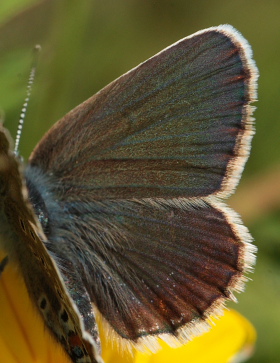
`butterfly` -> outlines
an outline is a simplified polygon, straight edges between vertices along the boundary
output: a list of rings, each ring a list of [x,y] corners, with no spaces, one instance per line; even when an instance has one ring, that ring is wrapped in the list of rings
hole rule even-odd
[[[101,361],[99,335],[96,320],[97,315],[116,338],[155,350],[158,337],[171,344],[184,343],[207,327],[207,319],[220,313],[225,301],[235,299],[233,292],[242,290],[248,272],[254,263],[256,248],[251,244],[252,238],[237,214],[221,201],[234,192],[249,154],[251,140],[254,133],[251,102],[255,102],[258,72],[249,45],[239,32],[228,24],[200,31],[175,43],[122,76],[67,114],[50,129],[33,151],[25,167],[13,152],[8,132],[1,126],[0,135],[1,234],[6,242],[1,246],[6,252],[0,271],[12,260],[17,262],[32,301],[52,335],[60,342],[73,362],[78,363]]]

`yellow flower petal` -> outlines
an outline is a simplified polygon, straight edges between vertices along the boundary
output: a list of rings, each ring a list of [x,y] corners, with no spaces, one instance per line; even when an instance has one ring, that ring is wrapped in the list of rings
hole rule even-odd
[[[17,266],[9,262],[0,277],[0,362],[11,363],[70,363],[70,359],[65,354],[61,346],[53,338],[45,327],[41,318],[35,310],[27,292],[25,284],[18,271]],[[101,334],[103,358],[106,363],[169,363],[173,361],[177,363],[183,362],[202,363],[226,363],[241,362],[252,354],[256,336],[256,332],[248,320],[238,313],[232,310],[225,312],[224,316],[219,319],[214,319],[213,328],[208,332],[177,349],[171,348],[164,342],[160,342],[162,348],[157,354],[144,354],[134,349],[132,354],[120,350],[115,342],[110,342],[105,339],[101,328]],[[0,251],[0,262],[6,255]]]
[[[162,348],[157,354],[145,354],[138,351],[134,350],[132,355],[124,352],[118,352],[115,344],[112,350],[109,342],[105,341],[103,336],[102,340],[103,352],[103,357],[106,363],[116,363],[120,362],[131,363],[167,363],[174,362],[178,363],[182,362],[203,363],[226,363],[241,362],[251,356],[256,338],[256,333],[254,328],[248,320],[234,310],[229,311],[225,311],[224,315],[219,319],[213,319],[213,328],[208,332],[194,339],[185,345],[179,348],[171,348],[165,342],[160,342]]]
[[[23,280],[19,273],[19,268],[14,264],[9,261],[0,277],[0,362],[11,363],[71,363],[70,359],[65,354],[61,345],[56,342],[45,327],[42,319],[35,309],[29,297]],[[0,251],[0,262],[5,256],[4,251]]]

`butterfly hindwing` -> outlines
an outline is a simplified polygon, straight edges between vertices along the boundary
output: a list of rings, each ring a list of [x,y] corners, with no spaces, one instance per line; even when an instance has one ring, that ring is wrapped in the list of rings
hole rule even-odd
[[[210,315],[218,313],[226,300],[234,299],[232,292],[241,291],[245,280],[244,275],[254,261],[254,248],[249,242],[252,238],[235,213],[216,200],[194,201],[190,202],[184,198],[170,200],[154,199],[87,202],[67,202],[63,204],[63,209],[68,215],[67,231],[73,231],[66,240],[60,239],[58,245],[56,237],[50,235],[51,249],[65,260],[76,258],[76,270],[81,279],[81,284],[85,285],[94,304],[105,319],[121,337],[136,343],[148,344],[150,336],[161,335],[169,335],[177,338],[180,342],[184,342],[207,326],[206,320]],[[58,229],[59,223],[54,222],[54,227]]]

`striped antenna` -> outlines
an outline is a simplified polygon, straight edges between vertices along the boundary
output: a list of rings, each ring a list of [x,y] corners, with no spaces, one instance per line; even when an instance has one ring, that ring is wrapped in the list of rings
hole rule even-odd
[[[27,109],[29,102],[33,84],[34,82],[36,70],[37,68],[38,54],[41,49],[41,45],[36,45],[34,48],[34,56],[32,64],[28,82],[27,86],[26,97],[24,101],[23,107],[22,107],[16,135],[14,151],[15,154],[19,154],[18,153],[20,138],[22,133],[23,125],[25,118]]]

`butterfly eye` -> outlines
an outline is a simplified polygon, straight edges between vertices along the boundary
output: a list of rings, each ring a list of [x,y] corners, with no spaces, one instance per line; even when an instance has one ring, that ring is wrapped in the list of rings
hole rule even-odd
[[[0,195],[6,196],[7,194],[7,190],[9,187],[8,183],[7,182],[7,176],[6,178],[7,173],[10,173],[10,164],[8,158],[4,155],[1,154],[0,159]],[[4,139],[3,141],[1,137],[1,144],[0,143],[1,149],[4,147],[5,140]]]

